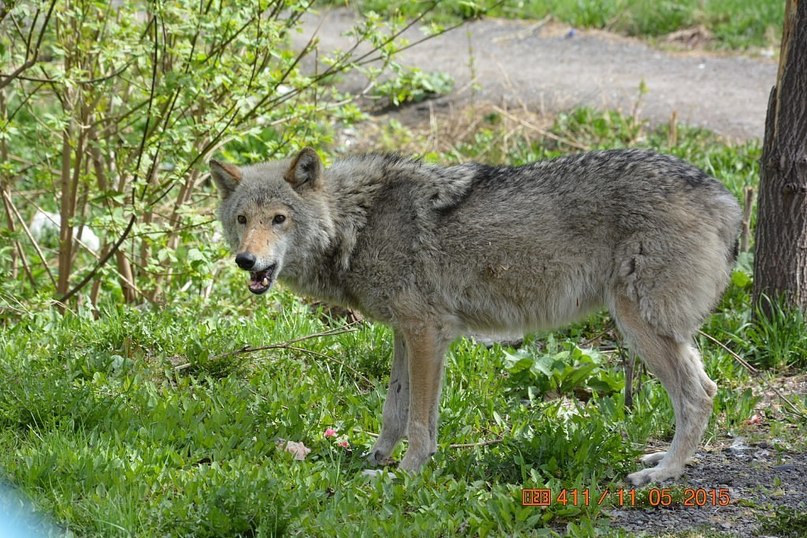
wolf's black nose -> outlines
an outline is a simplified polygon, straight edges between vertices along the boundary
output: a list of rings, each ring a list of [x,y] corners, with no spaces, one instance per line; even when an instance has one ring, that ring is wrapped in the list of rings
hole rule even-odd
[[[247,270],[251,269],[256,263],[256,257],[251,253],[247,252],[243,252],[236,255],[235,261],[238,266],[242,269]]]

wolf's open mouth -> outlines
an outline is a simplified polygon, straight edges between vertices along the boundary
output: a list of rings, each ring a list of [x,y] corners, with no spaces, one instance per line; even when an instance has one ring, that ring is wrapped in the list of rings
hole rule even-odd
[[[250,272],[249,290],[253,293],[258,295],[267,292],[273,283],[276,264],[272,264],[266,270],[255,272]]]

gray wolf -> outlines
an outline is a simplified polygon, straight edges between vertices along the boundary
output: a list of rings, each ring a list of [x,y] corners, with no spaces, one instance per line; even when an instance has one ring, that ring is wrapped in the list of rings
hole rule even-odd
[[[416,472],[437,450],[438,407],[445,353],[452,340],[470,331],[530,331],[557,327],[604,306],[609,311],[626,342],[666,387],[674,408],[676,430],[668,452],[646,455],[643,462],[656,465],[628,475],[637,486],[679,476],[705,431],[716,390],[691,339],[726,287],[734,259],[741,214],[737,201],[718,181],[677,158],[640,150],[616,150],[585,153],[517,167],[495,167],[472,163],[443,167],[397,156],[369,155],[346,157],[325,169],[317,153],[308,147],[290,159],[242,167],[210,161],[212,175],[222,195],[219,217],[238,266],[249,273],[249,290],[257,295],[266,292],[278,278],[299,293],[356,309],[394,329],[394,354],[381,432],[369,456],[372,463],[385,463],[398,442],[406,435],[410,444],[398,468]]]

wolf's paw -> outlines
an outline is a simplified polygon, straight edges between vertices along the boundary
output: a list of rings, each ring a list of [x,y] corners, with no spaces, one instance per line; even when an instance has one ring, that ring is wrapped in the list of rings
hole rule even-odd
[[[410,448],[405,455],[398,468],[404,471],[415,473],[417,473],[430,458],[434,452],[425,454],[414,454]]]
[[[639,459],[641,463],[646,466],[652,466],[656,464],[664,458],[667,452],[656,452],[654,453],[650,453],[646,454]]]
[[[632,485],[637,487],[659,482],[679,477],[683,472],[683,468],[678,468],[658,466],[646,469],[628,475],[627,479]]]
[[[366,456],[368,463],[372,466],[387,466],[395,464],[397,461],[390,456],[385,454],[380,451],[376,450],[371,450],[369,454]]]
[[[366,457],[371,466],[384,466],[389,465],[395,462],[391,457],[392,454],[400,438],[398,437],[391,437],[382,433],[378,438]]]

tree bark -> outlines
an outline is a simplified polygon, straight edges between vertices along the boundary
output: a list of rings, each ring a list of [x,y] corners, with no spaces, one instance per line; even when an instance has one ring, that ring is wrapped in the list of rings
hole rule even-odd
[[[807,0],[787,0],[786,10],[777,81],[770,94],[760,170],[760,183],[755,256],[753,299],[768,314],[770,304],[764,298],[772,299],[783,298],[787,306],[800,308],[807,313]]]

